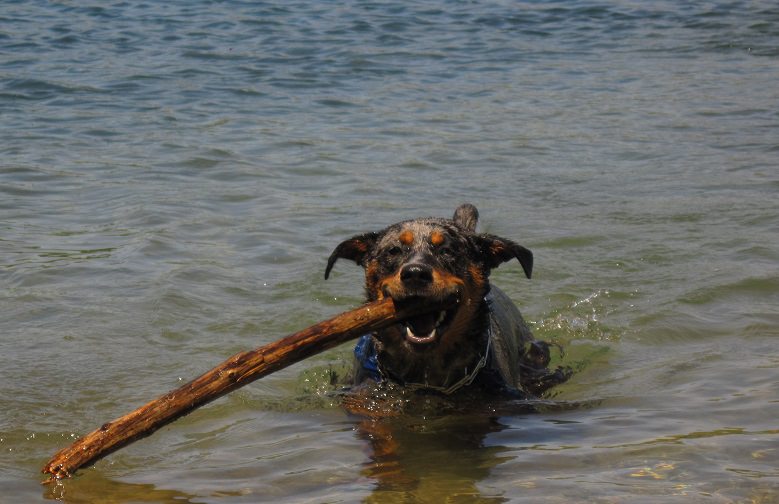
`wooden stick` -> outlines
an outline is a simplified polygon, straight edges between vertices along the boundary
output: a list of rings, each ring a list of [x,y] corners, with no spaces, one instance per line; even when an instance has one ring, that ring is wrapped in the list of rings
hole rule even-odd
[[[412,303],[398,308],[390,298],[369,303],[254,350],[238,353],[194,380],[150,402],[123,416],[105,424],[75,441],[72,445],[57,452],[41,471],[50,475],[46,483],[69,477],[79,468],[152,433],[195,409],[255,380],[361,335],[382,329],[411,316],[443,308],[442,304]]]

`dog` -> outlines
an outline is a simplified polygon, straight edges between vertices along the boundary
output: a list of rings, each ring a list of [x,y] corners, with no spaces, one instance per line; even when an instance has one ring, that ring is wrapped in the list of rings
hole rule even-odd
[[[373,301],[389,297],[399,304],[423,299],[437,301],[456,298],[453,308],[414,317],[375,333],[361,336],[355,349],[355,367],[353,381],[355,385],[368,381],[397,384],[405,388],[447,395],[473,388],[512,397],[527,398],[538,397],[551,387],[567,380],[573,372],[566,367],[549,370],[550,344],[534,339],[519,310],[503,292],[489,282],[490,272],[505,262],[517,259],[529,280],[533,269],[533,255],[530,250],[510,240],[490,234],[477,234],[478,209],[467,202],[456,209],[452,218],[421,218],[399,222],[379,231],[356,235],[340,243],[328,258],[325,274],[327,280],[338,258],[351,260],[364,268],[366,299]]]

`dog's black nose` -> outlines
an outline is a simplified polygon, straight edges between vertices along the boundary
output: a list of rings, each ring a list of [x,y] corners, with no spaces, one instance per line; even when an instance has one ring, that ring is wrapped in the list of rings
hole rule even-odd
[[[433,270],[431,266],[420,263],[411,263],[402,267],[400,274],[401,281],[408,286],[424,286],[433,282]]]

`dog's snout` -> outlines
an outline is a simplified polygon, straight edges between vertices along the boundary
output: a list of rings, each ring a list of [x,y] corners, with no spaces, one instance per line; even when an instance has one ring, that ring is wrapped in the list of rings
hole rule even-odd
[[[404,266],[401,270],[400,276],[403,283],[408,286],[424,286],[433,282],[433,270],[431,266],[420,263],[412,263]]]

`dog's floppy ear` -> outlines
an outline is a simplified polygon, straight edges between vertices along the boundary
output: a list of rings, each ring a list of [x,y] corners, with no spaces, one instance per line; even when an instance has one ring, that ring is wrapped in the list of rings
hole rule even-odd
[[[362,261],[365,255],[375,244],[380,233],[372,232],[355,236],[339,244],[333,251],[328,260],[325,272],[325,279],[328,279],[330,272],[336,261],[340,258],[348,259],[352,260],[359,265],[362,265]]]
[[[477,208],[468,202],[457,207],[454,213],[453,220],[456,225],[467,232],[473,233],[475,230],[478,222],[479,214]]]
[[[498,267],[501,264],[514,258],[518,259],[527,277],[531,279],[533,264],[533,255],[530,250],[509,240],[492,235],[486,234],[482,234],[474,237],[477,246],[487,266],[491,269]]]

